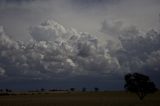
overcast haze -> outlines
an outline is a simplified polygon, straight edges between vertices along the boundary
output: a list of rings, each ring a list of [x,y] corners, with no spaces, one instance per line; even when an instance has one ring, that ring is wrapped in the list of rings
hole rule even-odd
[[[30,89],[43,87],[46,88],[64,88],[75,87],[80,88],[85,87],[92,88],[96,86],[102,89],[123,89],[124,82],[123,77],[126,73],[135,72],[143,73],[150,76],[159,88],[160,86],[160,29],[160,0],[1,0],[0,3],[0,76],[0,88],[4,88],[9,87],[15,89]]]

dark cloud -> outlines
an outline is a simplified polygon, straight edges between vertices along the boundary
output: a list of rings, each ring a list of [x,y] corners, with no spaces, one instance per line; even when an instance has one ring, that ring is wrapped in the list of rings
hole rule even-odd
[[[121,48],[117,50],[112,52],[112,56],[116,57],[119,62],[121,67],[120,70],[124,70],[130,72],[139,72],[147,74],[152,76],[152,78],[154,78],[153,76],[156,76],[160,74],[159,61],[159,54],[160,46],[159,48],[160,42],[160,33],[157,31],[153,29],[147,32],[143,32],[139,30],[136,26],[127,26],[129,27],[124,26],[122,22],[117,22],[110,24],[109,24],[106,22],[105,21],[102,25],[102,27],[101,31],[104,33],[114,37],[115,38],[120,42],[121,46]],[[155,78],[158,84],[159,84],[159,81]],[[152,73],[153,74],[148,74],[148,73]]]
[[[33,38],[31,41],[26,44],[21,41],[15,41],[7,36],[4,31],[2,26],[1,28],[0,37],[1,48],[0,46],[1,53],[0,58],[0,74],[2,78],[15,80],[20,79],[25,80],[29,79],[36,80],[45,80],[54,79],[58,80],[62,79],[71,78],[77,76],[83,76],[92,77],[94,76],[102,78],[106,77],[113,79],[116,75],[117,77],[129,72],[140,72],[147,73],[146,66],[152,73],[159,72],[159,49],[160,51],[159,45],[160,37],[159,33],[154,30],[152,30],[143,35],[139,30],[134,27],[130,27],[123,29],[121,29],[118,36],[114,36],[120,41],[122,47],[118,49],[113,47],[109,48],[108,41],[106,43],[102,44],[100,39],[88,33],[79,32],[72,28],[67,28],[54,21],[46,21],[36,27],[31,27],[30,31]]]
[[[31,41],[26,44],[21,41],[15,41],[6,35],[2,26],[0,29],[0,48],[1,52],[0,57],[0,73],[1,79],[11,81],[21,80],[28,81],[26,80],[42,81],[53,80],[62,81],[68,79],[74,80],[76,76],[80,78],[82,77],[94,79],[95,77],[98,78],[115,80],[121,79],[125,73],[132,72],[152,73],[152,75],[159,73],[160,68],[159,65],[159,54],[160,56],[159,50],[160,34],[154,30],[150,31],[143,35],[139,30],[134,27],[130,27],[123,29],[121,29],[118,36],[114,36],[120,41],[122,47],[118,49],[113,47],[109,48],[108,41],[106,43],[102,44],[100,39],[88,33],[79,32],[72,28],[67,28],[54,21],[46,21],[39,25],[35,27],[31,27],[30,31],[33,38]],[[81,80],[81,84],[84,80]],[[159,83],[156,78],[157,83]]]
[[[159,54],[160,48],[160,34],[156,29],[158,25],[154,24],[156,15],[159,14],[159,3],[156,4],[156,0],[150,1],[149,0],[143,1],[115,0],[85,0],[57,1],[47,0],[47,2],[35,0],[34,4],[32,0],[2,0],[0,3],[0,19],[1,19],[0,23],[3,27],[0,27],[0,75],[1,83],[5,84],[6,83],[17,82],[21,84],[24,82],[33,85],[32,81],[39,82],[36,86],[40,86],[40,82],[47,83],[46,86],[49,86],[49,82],[52,81],[58,85],[58,82],[63,85],[65,81],[71,85],[73,83],[77,86],[92,84],[91,85],[103,86],[104,83],[114,83],[116,88],[117,81],[123,83],[123,75],[129,72],[140,72],[152,76],[159,86],[158,75],[160,75],[159,59],[160,53]],[[67,26],[72,26],[79,29],[83,29],[86,31],[78,31],[75,29]],[[103,20],[102,27],[100,30],[99,25]],[[153,27],[155,30],[145,31]],[[52,20],[46,21],[48,19],[53,19],[57,21]],[[40,22],[43,22],[39,25],[36,25]],[[65,24],[63,25],[59,24],[58,22]],[[22,42],[19,38],[23,38]],[[119,88],[120,84],[118,84]]]
[[[118,3],[123,0],[70,0],[74,3],[80,5],[89,5],[87,6],[92,5],[101,4],[106,3],[110,4],[114,3]]]
[[[52,79],[65,79],[65,77],[75,76],[79,75],[96,76],[101,76],[106,75],[110,73],[114,73],[118,70],[119,66],[118,60],[110,55],[104,45],[100,44],[98,39],[94,36],[86,33],[78,32],[72,28],[68,29],[54,21],[48,21],[36,27],[31,28],[31,36],[33,36],[33,40],[26,44],[22,43],[24,42],[15,41],[8,37],[1,28],[1,45],[0,50],[1,48],[0,62],[1,72],[1,76],[5,76],[10,79],[31,79],[35,80]]]
[[[159,12],[159,3],[156,2],[156,0],[140,0],[142,1],[136,0],[132,1],[132,0],[92,0],[39,0],[30,1],[26,0],[20,0],[16,1],[12,0],[5,2],[5,0],[1,0],[3,1],[0,1],[0,24],[4,26],[6,33],[14,38],[14,39],[19,40],[23,40],[30,39],[30,36],[28,31],[28,27],[37,25],[39,23],[45,20],[49,19],[53,19],[59,22],[64,24],[66,26],[73,27],[83,32],[95,33],[100,27],[100,23],[106,18],[107,22],[117,21],[121,20],[128,24],[134,24],[141,28],[145,30],[147,30],[151,28],[157,28],[157,22],[158,18],[155,18],[158,16]],[[18,2],[20,2],[20,5],[18,5]]]
[[[36,1],[34,0],[1,0],[0,3],[23,3],[26,2],[24,3]]]

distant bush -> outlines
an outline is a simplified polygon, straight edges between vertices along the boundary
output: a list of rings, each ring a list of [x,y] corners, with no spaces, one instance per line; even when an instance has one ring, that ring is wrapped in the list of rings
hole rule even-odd
[[[75,91],[75,88],[70,88],[70,91],[73,91],[71,92]]]
[[[86,92],[86,88],[82,88],[82,92]]]
[[[95,87],[94,90],[96,92],[100,91],[99,90],[99,88]]]

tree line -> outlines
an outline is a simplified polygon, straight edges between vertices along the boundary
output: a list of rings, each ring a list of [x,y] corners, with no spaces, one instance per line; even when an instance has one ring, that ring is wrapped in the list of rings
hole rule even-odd
[[[158,89],[156,87],[155,83],[152,81],[151,80],[147,75],[145,75],[138,73],[132,73],[134,74],[129,73],[124,76],[125,83],[124,87],[127,92],[131,92],[136,94],[139,98],[141,100],[143,100],[145,96],[149,95],[147,94],[155,93]],[[77,88],[72,87],[72,88],[64,90],[58,89],[53,89],[47,90],[43,88],[35,90],[29,91],[27,92],[30,93],[37,93],[52,92],[71,92],[80,91],[75,89]],[[11,89],[0,89],[0,96],[4,95],[8,95],[15,94]],[[81,90],[81,92],[86,92],[91,90],[87,90],[87,88],[83,87]],[[98,87],[96,87],[92,90],[95,92],[96,92],[100,91]]]

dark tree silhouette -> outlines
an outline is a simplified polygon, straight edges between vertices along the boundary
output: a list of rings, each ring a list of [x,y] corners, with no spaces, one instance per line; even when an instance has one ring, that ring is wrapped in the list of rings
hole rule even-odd
[[[9,93],[10,92],[11,92],[13,91],[9,89],[5,89],[5,91]]]
[[[136,73],[132,73],[134,74],[127,74],[125,75],[125,79],[126,83],[124,87],[126,90],[137,94],[140,100],[143,100],[146,95],[150,93],[153,93],[157,91],[157,89],[155,85],[150,79],[148,76],[142,74]]]
[[[75,91],[75,88],[70,88],[70,91],[73,91],[71,92]]]
[[[46,90],[43,88],[41,88],[40,91],[43,92]]]
[[[94,90],[96,92],[100,91],[99,90],[99,88],[95,87]]]
[[[86,92],[86,88],[82,88],[82,92]]]
[[[3,91],[3,89],[0,89],[0,93],[4,92]]]

